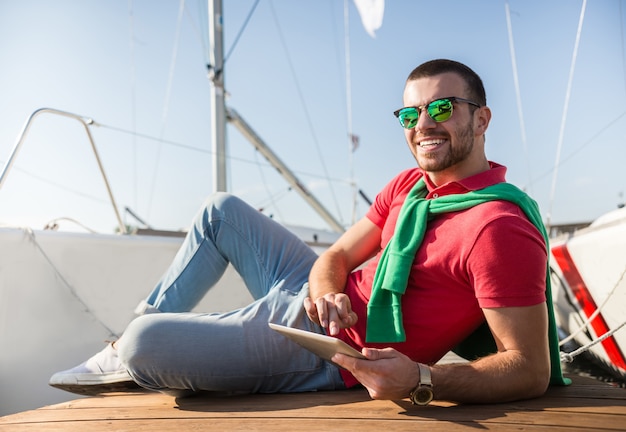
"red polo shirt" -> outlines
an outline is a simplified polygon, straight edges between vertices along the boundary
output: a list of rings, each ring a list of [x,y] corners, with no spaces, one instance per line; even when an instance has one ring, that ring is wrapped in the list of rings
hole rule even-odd
[[[345,290],[358,317],[358,322],[352,328],[341,331],[338,337],[359,350],[364,346],[379,348],[392,347],[416,361],[429,364],[434,363],[475,330],[485,320],[481,308],[518,307],[535,305],[546,301],[545,293],[546,247],[542,236],[517,205],[507,201],[491,201],[466,210],[439,215],[428,223],[424,239],[416,255],[409,278],[407,289],[401,300],[406,342],[382,344],[365,343],[367,319],[367,306],[371,293],[375,271],[382,251],[393,234],[400,210],[409,191],[424,174],[420,168],[413,168],[400,173],[377,196],[366,217],[382,229],[381,250],[362,270],[357,270],[350,275]],[[435,187],[427,176],[428,198],[477,190],[505,181],[506,167],[491,162],[491,169],[460,181]],[[342,369],[342,375],[347,386],[357,385],[357,380],[349,373]]]

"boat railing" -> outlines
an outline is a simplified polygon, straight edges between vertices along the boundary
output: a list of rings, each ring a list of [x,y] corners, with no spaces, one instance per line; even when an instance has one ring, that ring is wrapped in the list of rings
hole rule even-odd
[[[32,113],[27,120],[5,165],[0,175],[0,189],[2,188],[19,152],[23,145],[34,121],[38,116],[44,113],[58,115],[74,119],[82,124],[86,133],[103,179],[111,203],[119,226],[120,233],[124,234],[128,233],[125,225],[123,222],[115,200],[106,174],[90,130],[91,125],[97,124],[93,119],[83,116],[64,111],[51,108],[40,108]]]

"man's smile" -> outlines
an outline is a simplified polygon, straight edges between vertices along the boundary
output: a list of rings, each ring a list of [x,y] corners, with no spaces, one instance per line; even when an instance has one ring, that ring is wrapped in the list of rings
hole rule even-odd
[[[434,147],[442,144],[446,142],[446,140],[444,139],[427,139],[418,143],[419,146],[424,148],[429,147]]]

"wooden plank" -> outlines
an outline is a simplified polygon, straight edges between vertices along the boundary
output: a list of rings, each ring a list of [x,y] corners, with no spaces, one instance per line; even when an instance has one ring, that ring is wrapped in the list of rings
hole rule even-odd
[[[288,418],[275,417],[270,419],[260,419],[253,417],[216,418],[155,419],[135,418],[127,420],[113,419],[101,419],[79,422],[57,422],[44,424],[36,423],[12,425],[2,430],[19,432],[24,431],[63,431],[67,432],[80,431],[122,431],[126,430],[141,431],[239,430],[246,431],[254,430],[271,431],[320,430],[379,431],[384,428],[395,431],[413,430],[446,431],[459,431],[480,429],[493,430],[567,431],[624,431],[624,424],[615,423],[607,425],[599,423],[591,426],[583,425],[573,427],[557,423],[558,419],[545,423],[541,421],[519,423],[509,419],[497,419],[490,421],[468,419],[456,421],[452,420],[420,418],[414,419],[388,419],[380,420],[348,418],[344,419]]]
[[[124,393],[81,399],[0,418],[0,431],[46,431],[154,430],[171,431],[192,430],[253,430],[292,431],[298,429],[336,429],[369,431],[389,428],[395,431],[414,430],[422,427],[434,431],[477,430],[508,430],[512,428],[534,431],[583,430],[592,431],[623,431],[626,427],[626,391],[594,380],[574,376],[574,385],[564,388],[551,388],[544,397],[527,401],[487,405],[459,405],[437,401],[427,407],[414,407],[408,400],[394,401],[372,401],[363,389],[349,391],[220,397],[208,395],[177,399],[157,393]]]

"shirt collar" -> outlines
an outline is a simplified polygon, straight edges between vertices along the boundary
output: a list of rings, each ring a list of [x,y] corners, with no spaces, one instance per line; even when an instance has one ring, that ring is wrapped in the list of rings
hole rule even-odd
[[[466,193],[470,191],[479,190],[495,184],[505,182],[506,167],[497,163],[489,161],[490,169],[458,181],[449,182],[437,187],[425,173],[424,178],[425,182],[429,192],[427,198],[434,198],[446,195]]]

